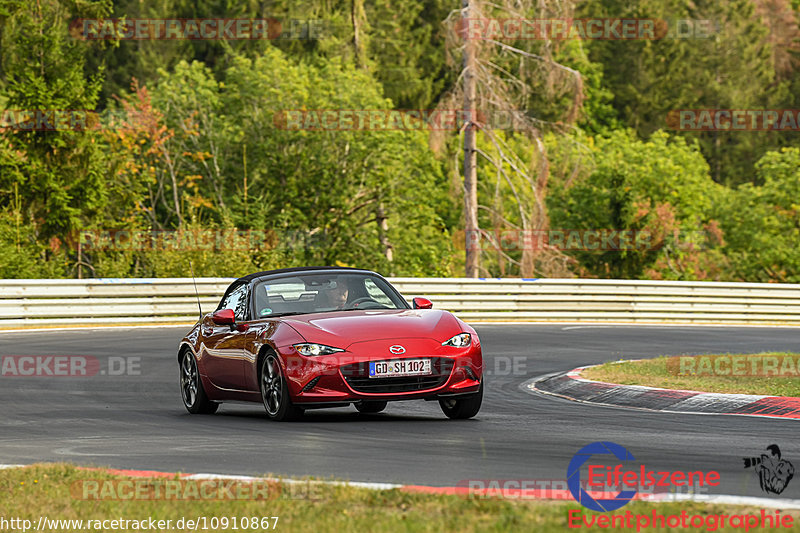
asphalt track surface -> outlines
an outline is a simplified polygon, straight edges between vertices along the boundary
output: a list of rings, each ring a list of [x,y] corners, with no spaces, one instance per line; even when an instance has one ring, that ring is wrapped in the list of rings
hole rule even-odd
[[[347,480],[447,486],[474,479],[563,480],[572,455],[592,441],[608,440],[625,446],[649,470],[717,470],[723,483],[709,492],[716,494],[763,496],[754,473],[743,468],[742,457],[758,456],[768,444],[779,443],[784,457],[800,468],[800,425],[797,421],[733,416],[656,413],[588,405],[525,392],[519,385],[536,376],[620,358],[645,358],[665,354],[734,353],[770,351],[800,351],[800,329],[780,328],[536,325],[479,325],[487,371],[483,408],[474,420],[447,421],[436,402],[396,402],[379,415],[361,415],[353,407],[307,412],[302,422],[278,423],[268,421],[260,404],[224,404],[215,416],[189,415],[181,404],[175,351],[186,327],[0,333],[0,355],[87,355],[99,358],[102,368],[109,357],[140,357],[141,375],[77,377],[0,377],[0,464],[64,461],[85,465],[169,471],[331,477]],[[800,479],[795,479],[780,497],[800,499]]]

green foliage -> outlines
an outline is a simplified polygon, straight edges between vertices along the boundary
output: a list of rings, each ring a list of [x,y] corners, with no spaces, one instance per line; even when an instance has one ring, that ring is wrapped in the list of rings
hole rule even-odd
[[[91,121],[84,118],[89,129],[61,129],[54,131],[9,128],[0,132],[0,204],[14,212],[14,240],[5,229],[3,243],[12,250],[4,259],[6,275],[15,277],[27,275],[60,275],[69,271],[62,262],[61,238],[97,218],[107,202],[103,169],[105,155],[99,134],[91,129]],[[14,111],[11,116],[66,110],[78,113],[94,109],[102,80],[102,72],[88,73],[85,68],[85,45],[69,36],[67,26],[71,15],[98,16],[108,12],[110,4],[106,2],[87,4],[47,0],[31,5],[15,2],[2,2],[0,10],[2,33],[0,39],[0,55],[3,68],[2,99],[6,108]],[[17,233],[17,224],[22,219],[24,230]],[[3,220],[4,228],[8,228],[8,220]]]
[[[67,31],[69,16],[68,6],[52,0],[38,3],[32,8],[14,3],[3,5],[7,15],[2,38],[2,59],[5,81],[3,90],[7,108],[26,112],[61,110],[85,111],[94,109],[102,80],[100,72],[89,76],[85,71],[84,45],[70,37]],[[46,238],[74,229],[98,213],[106,202],[103,186],[102,165],[103,155],[96,132],[65,129],[57,131],[16,130],[6,135],[5,145],[24,154],[24,160],[15,176],[4,175],[0,184],[0,202],[9,203],[12,182],[18,184],[24,210],[29,212],[40,236]],[[105,3],[97,3],[85,9],[92,14],[101,14],[110,7]]]
[[[293,261],[372,265],[396,273],[426,269],[440,271],[450,252],[448,233],[440,218],[430,207],[430,201],[442,197],[443,174],[427,147],[425,134],[411,131],[293,131],[274,127],[275,110],[374,109],[391,109],[391,103],[381,97],[380,86],[363,70],[333,62],[318,66],[292,62],[278,51],[273,50],[254,60],[238,57],[226,74],[223,106],[241,128],[239,135],[246,151],[250,195],[247,202],[240,203],[233,217],[237,225],[260,228],[266,227],[293,234],[300,230],[324,236],[321,246],[297,250]],[[379,209],[383,209],[387,219],[387,241],[395,248],[393,265],[389,264],[380,245]],[[244,176],[244,158],[235,158],[229,175]]]
[[[601,40],[588,42],[589,57],[604,66],[604,82],[614,96],[613,104],[626,124],[644,138],[667,126],[668,113],[682,109],[768,109],[787,105],[787,93],[785,84],[777,82],[769,38],[769,30],[754,14],[754,2],[750,0],[707,1],[693,2],[686,0],[651,0],[635,3],[612,0],[592,0],[581,5],[580,14],[594,17],[653,18],[674,22],[679,19],[690,21],[701,19],[711,21],[717,27],[708,38],[705,33],[695,34],[700,38],[670,38],[632,41],[620,40]],[[753,179],[753,165],[767,147],[778,141],[773,134],[746,132],[687,132],[687,137],[699,140],[702,151],[709,162],[713,178],[720,183],[739,184]],[[699,25],[693,23],[692,28],[702,31]]]
[[[797,245],[800,240],[800,148],[785,148],[779,151],[768,152],[757,162],[756,169],[761,185],[746,184],[735,190],[726,204],[719,209],[722,226],[726,236],[725,252],[730,258],[734,275],[738,278],[754,281],[774,281],[796,283],[800,282],[800,252]]]
[[[455,81],[455,73],[445,64],[446,56],[443,46],[446,30],[443,23],[449,12],[461,6],[448,0],[379,0],[365,3],[365,11],[371,29],[368,52],[375,65],[375,76],[382,85],[386,96],[400,109],[428,109],[434,106],[437,100]]]
[[[276,238],[265,249],[253,250],[249,258],[230,262],[243,272],[249,264],[264,268],[310,264],[360,265],[395,274],[450,273],[451,244],[448,229],[429,202],[443,202],[443,170],[428,149],[426,136],[420,132],[388,131],[294,131],[280,128],[279,110],[391,109],[390,102],[381,96],[381,88],[366,71],[333,60],[318,65],[294,62],[279,50],[270,47],[256,59],[233,56],[221,82],[202,63],[179,62],[172,72],[163,71],[149,101],[149,93],[138,90],[123,101],[119,111],[128,113],[122,123],[132,125],[143,116],[152,117],[150,121],[139,120],[139,129],[120,129],[116,142],[126,148],[131,160],[117,170],[121,181],[144,184],[148,191],[162,191],[155,202],[142,197],[139,224],[153,223],[158,228],[186,228],[185,220],[212,228],[237,228],[268,232]],[[149,258],[142,262],[159,275],[179,267],[180,258]],[[232,269],[219,265],[227,273]]]
[[[60,278],[70,274],[70,267],[69,260],[57,239],[50,242],[50,246],[39,241],[31,223],[18,212],[8,212],[0,213],[0,278],[10,279],[15,278]]]
[[[114,46],[100,47],[95,40],[88,59],[92,67],[106,67],[107,76],[101,94],[103,104],[112,102],[114,96],[122,94],[128,90],[132,79],[138,80],[140,84],[149,86],[160,78],[160,71],[173,69],[181,61],[199,61],[218,74],[226,68],[227,53],[232,50],[238,53],[257,53],[266,46],[270,46],[269,41],[244,39],[229,41],[217,39],[133,39],[114,42]],[[252,1],[229,2],[225,0],[208,0],[201,2],[182,0],[161,0],[157,2],[143,2],[139,0],[115,0],[112,17],[122,19],[243,19],[264,18],[281,15],[280,11],[274,11],[272,2],[267,8],[262,2]]]
[[[549,197],[551,228],[567,230],[634,230],[642,235],[641,245],[634,245],[622,250],[571,252],[592,276],[619,278],[661,277],[687,279],[715,277],[715,264],[705,264],[685,255],[704,251],[697,248],[712,247],[718,238],[714,231],[715,226],[708,213],[723,190],[708,177],[708,165],[696,148],[689,145],[680,137],[672,137],[663,132],[655,132],[647,142],[637,140],[632,131],[617,131],[608,136],[589,140],[593,164],[584,177],[556,180]]]
[[[0,241],[0,277],[147,276],[187,275],[190,260],[198,274],[230,276],[257,269],[314,264],[357,265],[396,275],[459,275],[463,259],[460,165],[463,159],[461,134],[418,131],[307,131],[286,129],[279,113],[294,110],[367,110],[453,108],[460,58],[446,53],[444,19],[461,5],[447,0],[256,2],[167,0],[163,2],[56,0],[0,0],[0,110],[101,110],[103,127],[84,130],[29,131],[0,124]],[[486,54],[491,68],[508,75],[502,87],[478,87],[480,94],[513,99],[541,129],[535,134],[508,131],[479,136],[479,223],[483,229],[632,230],[653,235],[647,249],[544,255],[518,249],[483,253],[483,268],[489,275],[576,275],[608,277],[800,281],[797,204],[800,193],[800,142],[792,134],[745,132],[664,133],[670,110],[706,108],[798,109],[800,100],[797,42],[798,2],[647,0],[634,4],[613,0],[591,0],[573,5],[536,4],[529,17],[574,16],[714,20],[718,28],[710,37],[690,39],[508,42],[540,57],[521,59],[506,50]],[[83,41],[68,33],[71,19],[104,17],[147,18],[276,18],[290,31],[291,20],[321,22],[324,33],[312,39]],[[251,231],[270,237],[249,248],[111,250],[75,247],[78,230]],[[502,18],[506,12],[500,4],[483,4],[484,13]]]

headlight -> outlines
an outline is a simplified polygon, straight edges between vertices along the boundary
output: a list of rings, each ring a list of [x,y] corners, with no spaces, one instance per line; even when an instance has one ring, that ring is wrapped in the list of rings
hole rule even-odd
[[[306,356],[311,356],[328,355],[339,352],[343,352],[343,349],[328,346],[319,344],[309,343],[295,344],[294,346],[301,355]]]
[[[464,347],[470,345],[471,339],[471,335],[467,333],[462,333],[452,337],[448,340],[442,343],[443,346]]]

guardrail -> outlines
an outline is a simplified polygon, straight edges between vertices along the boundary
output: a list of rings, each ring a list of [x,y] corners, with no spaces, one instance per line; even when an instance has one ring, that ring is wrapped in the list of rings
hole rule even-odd
[[[621,280],[542,279],[392,278],[392,282],[405,297],[425,296],[433,301],[435,307],[449,310],[468,321],[652,322],[701,323],[800,324],[800,284],[776,284]],[[198,313],[195,286],[191,278],[152,278],[140,279],[44,280],[0,280],[0,327],[80,323],[191,323],[197,319]],[[196,283],[203,312],[212,312],[232,278],[197,278]]]

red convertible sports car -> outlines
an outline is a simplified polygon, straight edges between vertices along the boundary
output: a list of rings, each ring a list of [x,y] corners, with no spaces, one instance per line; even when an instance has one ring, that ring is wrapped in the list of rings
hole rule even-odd
[[[412,308],[389,282],[374,272],[351,268],[315,267],[283,269],[256,273],[237,279],[228,287],[216,311],[203,317],[181,341],[178,353],[181,395],[189,413],[214,413],[222,401],[262,401],[270,419],[281,420],[299,417],[306,409],[354,405],[361,413],[376,413],[385,409],[388,401],[420,399],[438,401],[444,414],[454,419],[472,418],[480,409],[483,394],[481,346],[475,330],[447,311],[433,310],[430,300],[414,297]]]

